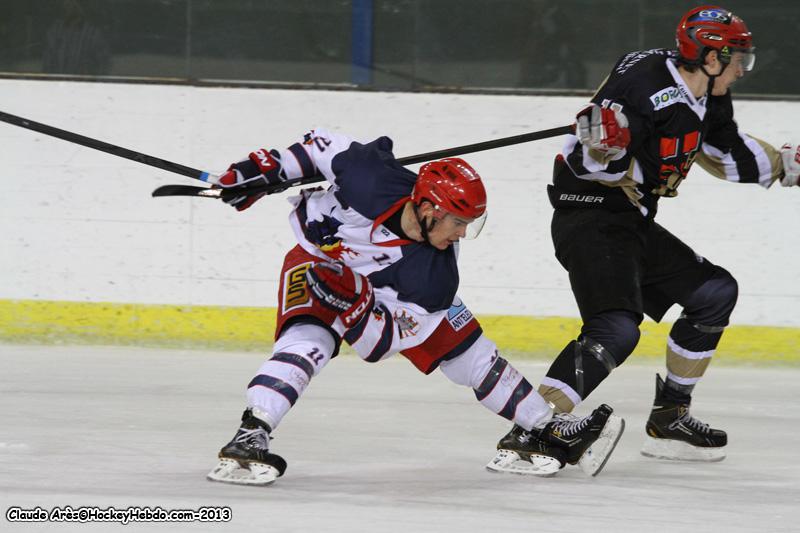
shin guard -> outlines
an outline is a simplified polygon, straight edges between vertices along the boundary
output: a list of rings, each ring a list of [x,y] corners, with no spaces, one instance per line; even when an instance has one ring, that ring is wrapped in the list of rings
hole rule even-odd
[[[731,274],[721,267],[716,267],[716,273],[701,286],[684,302],[684,310],[681,316],[672,327],[667,343],[667,368],[666,391],[672,390],[683,396],[690,396],[694,386],[704,374],[712,358],[738,298],[738,284]]]
[[[545,400],[554,404],[557,412],[570,412],[598,386],[610,373],[617,366],[617,362],[613,355],[600,344],[585,336],[579,340],[570,342],[559,355],[549,369],[539,388],[539,392]]]
[[[296,324],[285,330],[274,345],[272,357],[261,365],[257,374],[248,385],[247,396],[249,406],[257,408],[265,422],[274,430],[284,416],[304,392],[312,377],[318,374],[330,359],[335,347],[335,340],[328,330],[319,326],[310,324]]]
[[[552,409],[533,388],[526,378],[506,360],[499,355],[493,342],[482,335],[471,347],[454,359],[442,362],[440,369],[450,380],[458,384],[472,387],[479,402],[486,408],[528,430],[542,420],[551,417]]]

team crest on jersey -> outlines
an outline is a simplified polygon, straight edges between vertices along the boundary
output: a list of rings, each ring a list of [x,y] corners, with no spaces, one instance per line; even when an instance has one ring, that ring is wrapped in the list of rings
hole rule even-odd
[[[395,322],[398,326],[399,334],[401,339],[416,335],[419,330],[419,323],[413,316],[409,314],[403,309],[395,310],[393,317]]]
[[[326,215],[323,215],[321,220],[308,220],[304,229],[304,234],[309,241],[315,245],[328,256],[335,260],[342,260],[345,253],[351,258],[358,257],[359,253],[344,245],[341,238],[336,236],[336,234],[343,223],[334,217]]]
[[[451,306],[448,310],[447,315],[447,319],[454,331],[459,331],[469,323],[473,319],[473,315],[470,310],[466,307],[460,299],[457,296],[456,298]]]
[[[312,303],[308,286],[305,276],[306,271],[312,266],[313,262],[308,262],[299,265],[289,270],[284,273],[283,285],[282,312],[286,313],[296,308],[310,307]]]
[[[334,260],[341,260],[346,253],[350,258],[354,258],[360,255],[359,253],[344,245],[343,245],[341,239],[335,243],[328,245],[323,245],[319,246],[319,249]]]

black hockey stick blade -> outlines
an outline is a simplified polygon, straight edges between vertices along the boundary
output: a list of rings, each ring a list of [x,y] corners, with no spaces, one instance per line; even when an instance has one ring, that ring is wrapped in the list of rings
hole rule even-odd
[[[204,197],[211,198],[221,198],[222,189],[211,188],[198,186],[186,185],[164,185],[155,189],[152,193],[152,197],[181,196]]]
[[[326,179],[320,174],[286,181],[281,183],[258,186],[251,186],[245,189],[240,189],[236,187],[226,188],[214,188],[186,185],[167,185],[161,186],[155,189],[152,194],[153,197],[182,196],[201,197],[220,199],[244,195],[247,196],[258,193],[263,193],[268,195],[282,192],[290,188],[323,181]]]

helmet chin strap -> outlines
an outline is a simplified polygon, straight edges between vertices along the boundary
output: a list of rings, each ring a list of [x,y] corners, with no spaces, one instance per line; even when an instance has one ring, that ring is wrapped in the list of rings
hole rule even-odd
[[[700,65],[700,68],[705,75],[709,78],[707,89],[707,96],[711,97],[714,85],[715,79],[723,74],[729,63],[726,63],[720,60],[720,62],[723,66],[719,73],[720,74],[713,75],[709,74],[704,65]]]
[[[432,231],[437,221],[433,216],[430,225],[426,224],[424,219],[420,215],[418,209],[419,206],[417,204],[413,204],[413,209],[417,222],[420,227],[420,231],[424,242],[430,245],[431,243],[429,236],[430,231]]]

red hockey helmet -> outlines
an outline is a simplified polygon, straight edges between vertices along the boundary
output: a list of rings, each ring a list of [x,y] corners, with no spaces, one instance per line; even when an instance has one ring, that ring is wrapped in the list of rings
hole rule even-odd
[[[473,219],[481,217],[486,211],[486,193],[480,176],[470,165],[460,158],[448,158],[424,164],[420,169],[417,180],[411,195],[412,201],[419,206],[423,200],[427,200],[443,210],[454,215]]]
[[[690,65],[702,65],[706,55],[710,50],[717,50],[721,61],[726,64],[730,62],[732,54],[737,51],[745,54],[741,66],[747,71],[752,70],[755,59],[754,48],[752,44],[752,35],[741,18],[734,15],[726,9],[711,5],[703,5],[690,10],[681,18],[676,31],[676,38],[679,55],[683,62]]]

